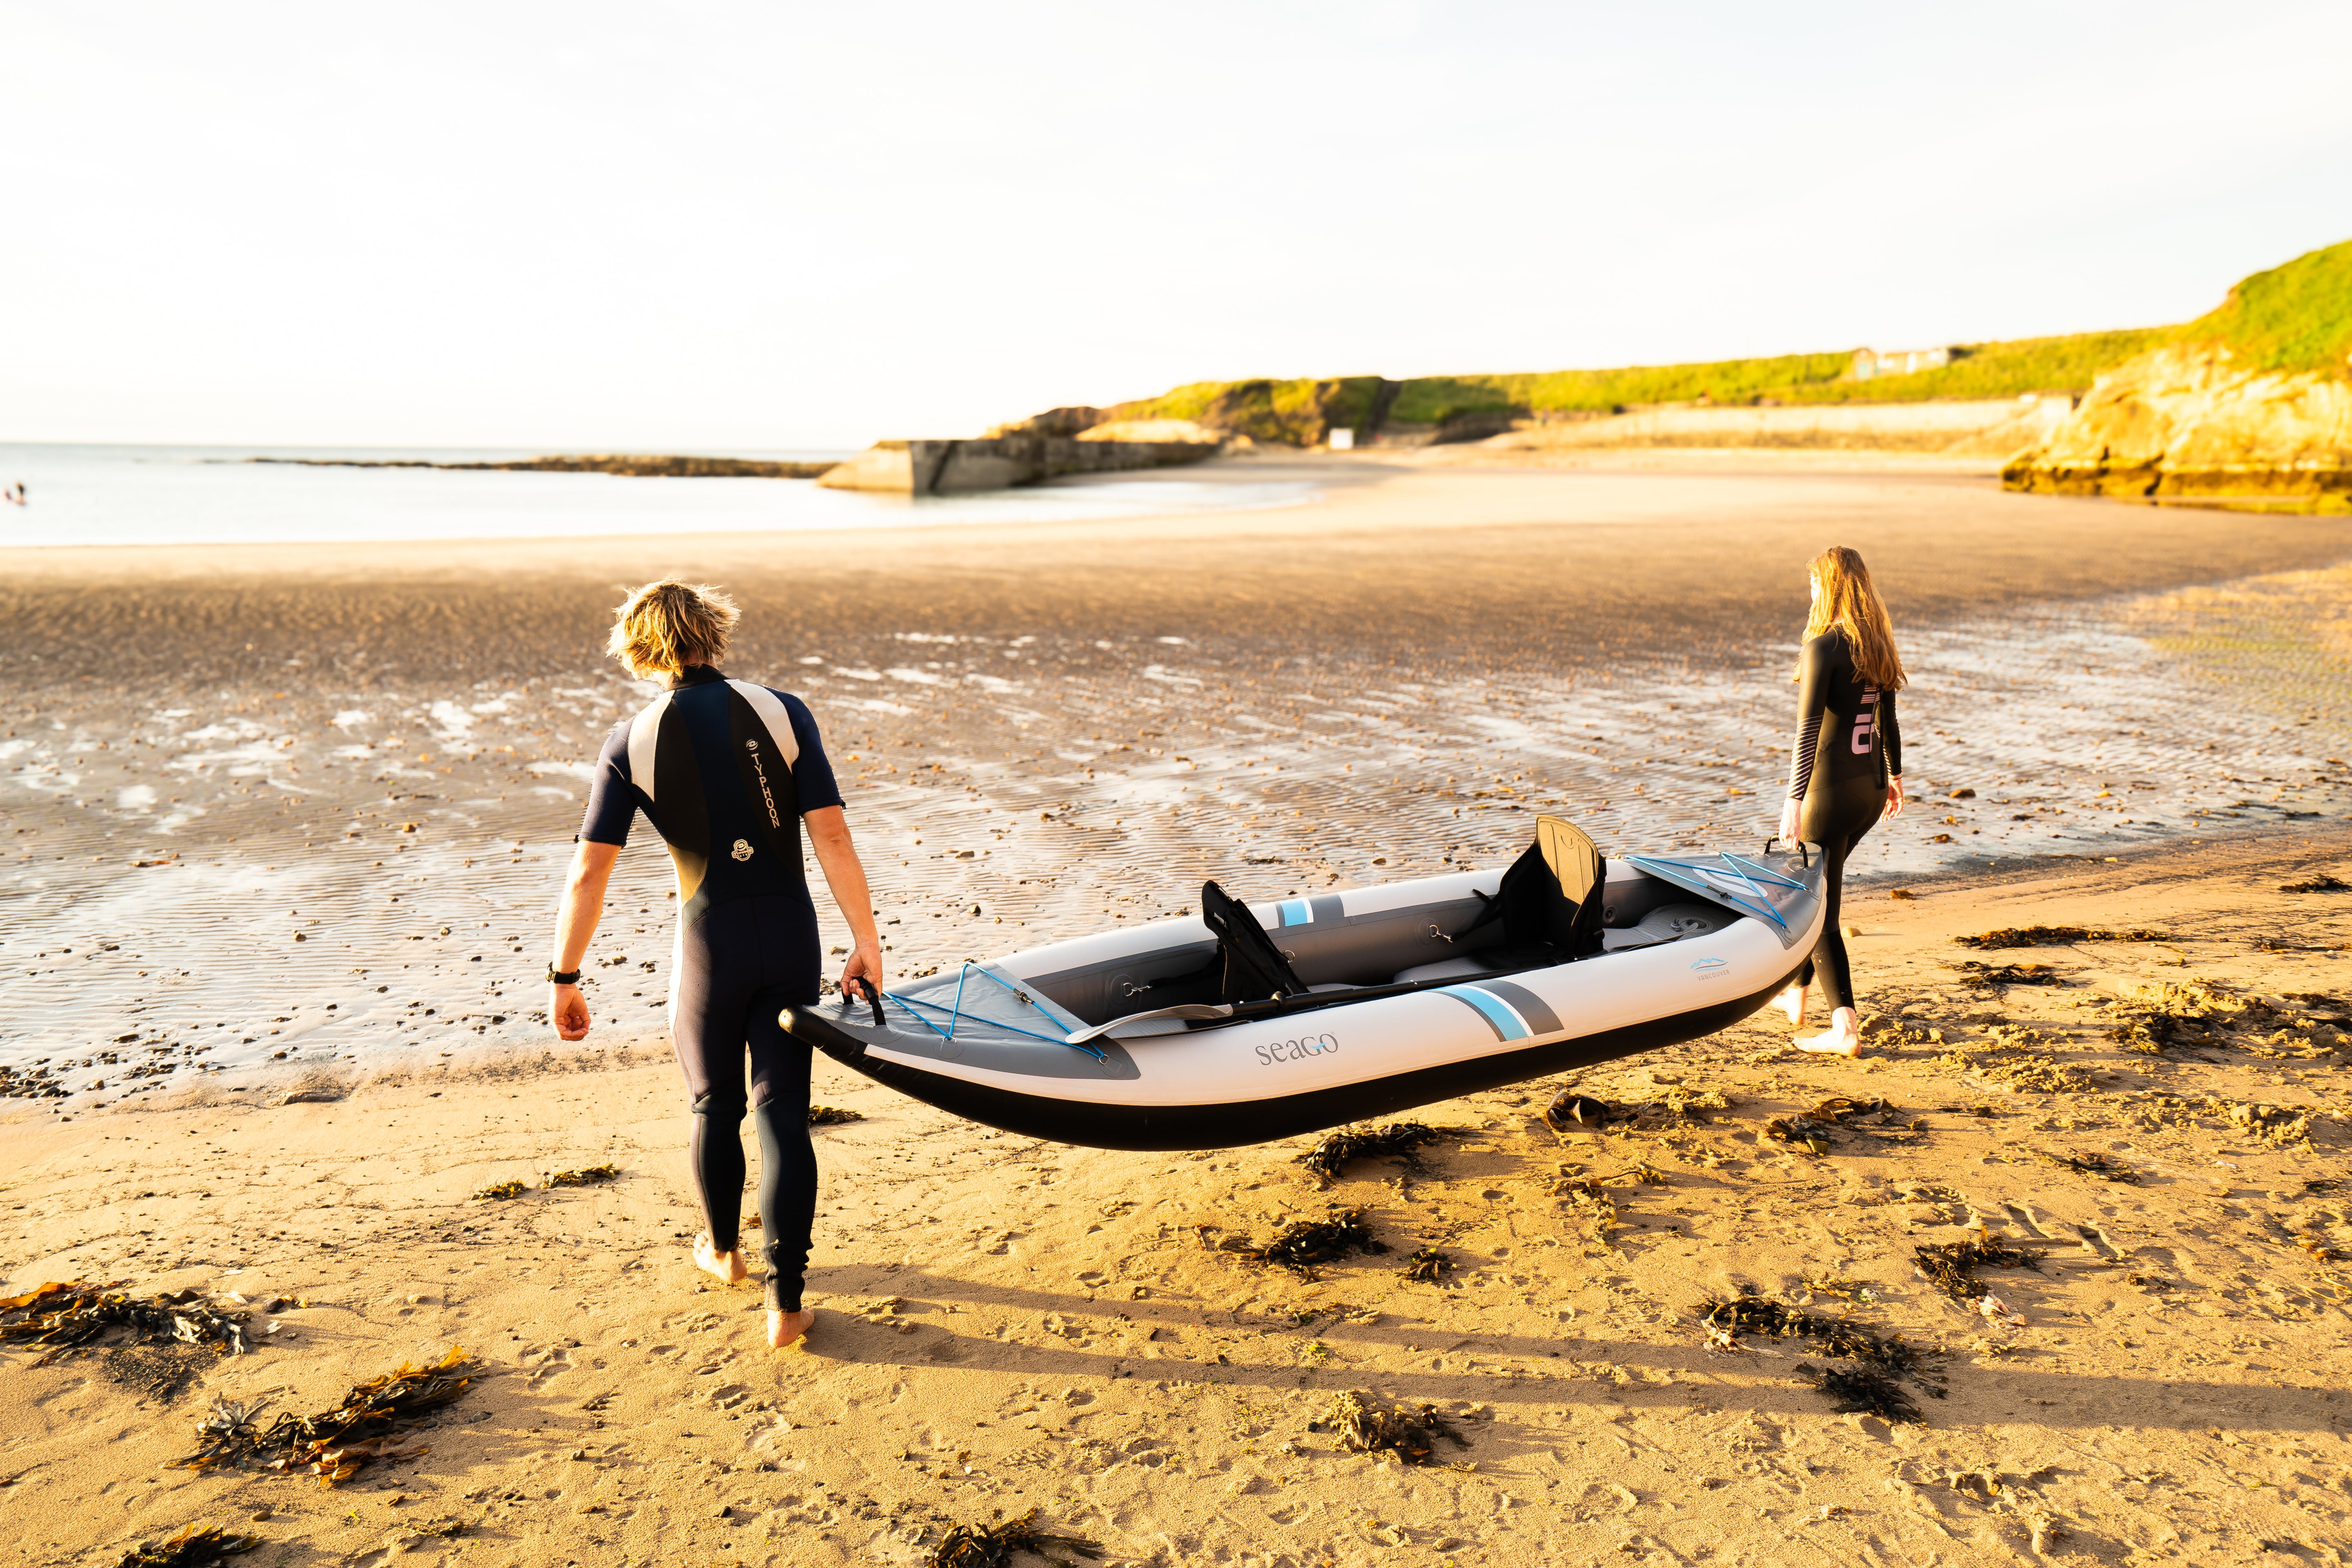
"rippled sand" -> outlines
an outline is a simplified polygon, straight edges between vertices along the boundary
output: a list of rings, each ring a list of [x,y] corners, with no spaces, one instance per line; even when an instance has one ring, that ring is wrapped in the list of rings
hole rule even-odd
[[[1865,546],[1900,616],[1917,684],[1904,700],[1914,812],[1874,836],[1857,874],[1906,877],[2053,852],[2091,855],[2341,809],[2343,623],[2303,612],[2342,598],[2334,525],[2005,496],[1980,482],[1916,477],[1431,471],[1328,462],[1301,468],[1327,499],[1286,511],[931,536],[15,553],[5,633],[20,682],[0,760],[10,830],[0,1057],[60,1113],[250,1064],[287,1072],[538,1047],[546,928],[593,755],[614,719],[645,700],[596,652],[618,585],[665,571],[728,583],[751,611],[732,669],[807,695],[844,778],[901,972],[1190,906],[1207,876],[1255,898],[1492,862],[1525,843],[1530,811],[1570,815],[1612,850],[1752,843],[1771,828],[1784,771],[1803,560],[1832,539]],[[666,858],[646,840],[623,858],[613,917],[591,960],[602,1041],[659,1042],[669,923]],[[1234,463],[1236,485],[1292,471]]]

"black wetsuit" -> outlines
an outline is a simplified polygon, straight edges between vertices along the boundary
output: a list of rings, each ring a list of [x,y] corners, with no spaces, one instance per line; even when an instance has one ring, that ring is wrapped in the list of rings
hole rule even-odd
[[[690,667],[655,704],[614,727],[603,750],[580,836],[590,842],[624,845],[635,813],[642,809],[667,844],[676,865],[681,910],[672,963],[670,1015],[673,1041],[696,1114],[691,1165],[708,1229],[721,1252],[738,1246],[744,1167],[739,1128],[746,1110],[745,1054],[750,1054],[750,1104],[761,1150],[759,1194],[771,1308],[799,1310],[816,1199],[816,1168],[807,1126],[811,1051],[784,1032],[778,1019],[783,1006],[815,1003],[820,981],[820,941],[803,866],[800,815],[842,803],[813,718],[800,699]]]
[[[1845,635],[1833,629],[1805,643],[1800,669],[1799,732],[1793,751],[1789,798],[1801,802],[1800,837],[1824,847],[1826,910],[1823,934],[1799,983],[1811,983],[1816,962],[1826,970],[1823,984],[1833,1007],[1854,1007],[1849,960],[1840,925],[1843,867],[1854,847],[1885,813],[1889,778],[1902,773],[1901,743],[1895,691],[1883,691],[1860,679]]]

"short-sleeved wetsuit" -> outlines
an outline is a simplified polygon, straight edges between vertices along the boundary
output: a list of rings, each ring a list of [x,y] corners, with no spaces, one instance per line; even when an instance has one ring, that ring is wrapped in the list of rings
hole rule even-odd
[[[690,666],[655,703],[614,727],[602,751],[580,836],[590,842],[624,845],[635,814],[643,810],[667,845],[676,866],[680,909],[671,971],[670,1031],[697,1117],[691,1163],[708,1229],[721,1252],[739,1245],[743,1163],[738,1128],[746,1110],[744,1053],[750,1052],[750,1104],[762,1151],[759,1194],[771,1308],[799,1310],[816,1196],[816,1168],[807,1129],[810,1048],[784,1033],[778,1017],[784,1005],[814,1004],[820,981],[819,934],[803,865],[800,816],[843,803],[812,714],[798,698]]]
[[[1800,836],[1825,848],[1825,925],[1822,938],[1800,983],[1810,983],[1816,960],[1825,971],[1824,985],[1833,1007],[1853,1007],[1850,964],[1840,923],[1843,870],[1846,858],[1885,811],[1890,776],[1901,776],[1902,756],[1895,693],[1871,685],[1858,675],[1845,634],[1834,629],[1806,642],[1800,659],[1799,732],[1792,754],[1789,798],[1801,802]]]

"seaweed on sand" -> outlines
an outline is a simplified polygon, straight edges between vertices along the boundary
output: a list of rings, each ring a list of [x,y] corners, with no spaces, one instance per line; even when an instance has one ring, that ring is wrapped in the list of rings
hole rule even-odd
[[[476,1201],[505,1200],[521,1195],[528,1190],[526,1184],[519,1180],[511,1180],[478,1190],[473,1196]]]
[[[457,1399],[471,1385],[473,1364],[464,1349],[453,1346],[439,1362],[418,1367],[404,1363],[394,1371],[354,1386],[334,1408],[303,1418],[281,1412],[266,1430],[255,1425],[268,1396],[240,1405],[218,1399],[198,1426],[204,1444],[195,1454],[170,1462],[170,1467],[204,1472],[219,1466],[256,1467],[288,1474],[304,1472],[319,1475],[322,1488],[346,1479],[373,1460],[422,1457],[428,1449],[409,1440],[410,1427],[421,1415]]]
[[[47,1365],[64,1349],[85,1344],[115,1328],[129,1329],[132,1344],[214,1345],[223,1353],[240,1354],[250,1349],[244,1333],[245,1314],[225,1314],[201,1303],[199,1293],[192,1289],[160,1294],[143,1302],[108,1284],[75,1281],[44,1284],[29,1293],[0,1300],[0,1341],[49,1349],[37,1365]]]
[[[1442,1438],[1465,1448],[1469,1444],[1433,1405],[1384,1405],[1374,1396],[1360,1391],[1347,1391],[1333,1398],[1327,1415],[1346,1448],[1358,1453],[1394,1455],[1404,1465],[1430,1464],[1435,1443]]]
[[[2063,975],[2054,966],[2043,963],[1992,964],[1969,959],[1948,966],[1961,972],[1961,984],[1987,989],[2003,990],[2011,985],[2059,985],[2063,984]]]
[[[614,1180],[620,1173],[617,1166],[610,1163],[597,1166],[554,1173],[547,1182],[548,1188],[582,1186]]]
[[[2328,873],[2320,873],[2305,879],[2279,886],[2278,891],[2287,893],[2311,893],[2352,891],[2352,882],[2347,882]]]
[[[1069,1560],[1056,1557],[1047,1547],[1063,1547],[1087,1558],[1098,1558],[1104,1553],[1097,1544],[1076,1537],[1043,1533],[1034,1527],[1038,1510],[1034,1509],[1013,1520],[998,1521],[983,1526],[955,1523],[925,1560],[925,1568],[1007,1568],[1016,1552],[1029,1552],[1066,1566]]]
[[[864,1121],[864,1113],[854,1110],[819,1105],[812,1105],[807,1111],[807,1124],[813,1126],[841,1124]]]
[[[2139,1173],[2101,1152],[2092,1152],[2072,1155],[2043,1154],[2044,1158],[2056,1165],[2113,1183],[2136,1184],[2140,1180]]]
[[[1976,1301],[1987,1295],[1990,1288],[1976,1278],[1975,1270],[1982,1267],[2020,1268],[2038,1271],[2043,1254],[2031,1249],[2012,1247],[1987,1237],[1962,1242],[1920,1246],[1915,1248],[1915,1258],[1920,1274],[1948,1296],[1957,1300]]]
[[[1801,1364],[1794,1370],[1841,1402],[1832,1408],[1876,1415],[1888,1421],[1921,1422],[1922,1415],[1895,1381],[1904,1378],[1936,1399],[1947,1396],[1937,1352],[1894,1334],[1883,1334],[1848,1319],[1826,1317],[1750,1294],[1701,1303],[1698,1320],[1713,1348],[1738,1349],[1740,1335],[1806,1340],[1821,1353],[1858,1363],[1853,1367],[1822,1371]]]
[[[2072,926],[2035,925],[2018,928],[2001,928],[1973,935],[1956,936],[1952,940],[1958,944],[1982,950],[1995,950],[2069,943],[2090,941],[2135,942],[2168,942],[2173,940],[2170,932],[2146,929],[2114,930]]]
[[[1426,1168],[1417,1151],[1443,1135],[1442,1131],[1416,1121],[1402,1121],[1370,1130],[1344,1129],[1326,1135],[1298,1159],[1327,1187],[1339,1176],[1344,1166],[1353,1160],[1401,1155],[1408,1171],[1418,1173]]]
[[[1801,1363],[1792,1370],[1814,1388],[1832,1397],[1832,1413],[1857,1413],[1874,1415],[1891,1423],[1924,1424],[1924,1415],[1901,1385],[1871,1366],[1818,1367]]]
[[[215,1527],[191,1524],[161,1543],[143,1542],[119,1559],[117,1568],[203,1568],[224,1558],[249,1552],[260,1543],[255,1536],[226,1534]]]
[[[1433,1247],[1423,1247],[1408,1256],[1404,1268],[1400,1270],[1400,1278],[1410,1281],[1442,1285],[1457,1266],[1451,1258]]]
[[[1244,1246],[1231,1249],[1255,1261],[1275,1264],[1308,1276],[1316,1265],[1335,1260],[1356,1252],[1383,1253],[1389,1250],[1364,1222],[1363,1209],[1334,1207],[1324,1219],[1294,1221],[1262,1246]]]

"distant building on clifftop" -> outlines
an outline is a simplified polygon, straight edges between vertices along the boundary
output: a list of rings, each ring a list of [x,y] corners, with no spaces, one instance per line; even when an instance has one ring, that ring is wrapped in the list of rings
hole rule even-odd
[[[1948,346],[1928,349],[1883,353],[1866,348],[1856,350],[1851,370],[1854,380],[1864,381],[1946,366],[1952,361],[1952,351]]]

